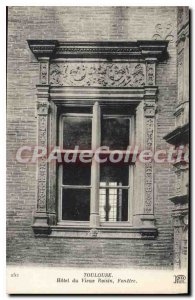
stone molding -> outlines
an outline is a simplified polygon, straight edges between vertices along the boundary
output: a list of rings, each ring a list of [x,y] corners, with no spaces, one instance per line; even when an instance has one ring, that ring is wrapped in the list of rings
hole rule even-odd
[[[79,101],[84,99],[86,105],[94,105],[95,98],[98,98],[98,103],[105,102],[103,103],[117,102],[122,100],[135,106],[142,102],[140,113],[140,120],[143,126],[142,143],[148,149],[153,149],[155,144],[154,138],[156,103],[157,92],[156,81],[156,64],[167,57],[167,51],[168,41],[147,41],[125,42],[59,42],[55,40],[29,40],[28,43],[31,50],[37,59],[40,65],[40,81],[37,87],[37,113],[38,135],[38,144],[43,145],[47,148],[55,144],[55,134],[52,130],[52,124],[57,123],[56,110],[56,106],[74,102],[74,104],[79,105]],[[113,236],[117,233],[119,238],[122,235],[127,238],[152,238],[156,237],[156,229],[154,225],[153,198],[153,163],[148,163],[145,167],[142,195],[142,202],[135,218],[140,220],[134,223],[134,227],[108,229],[102,228],[99,233],[97,222],[89,224],[87,231],[87,237],[92,238]],[[57,224],[56,213],[52,207],[56,207],[55,203],[50,203],[56,201],[51,187],[55,185],[55,168],[50,168],[44,158],[37,163],[38,174],[37,209],[34,219],[33,229],[36,234],[47,234],[51,233],[50,227]],[[135,233],[134,228],[139,224],[139,232]],[[56,231],[61,227],[56,226],[52,230]],[[93,57],[94,61],[90,61]],[[143,231],[144,228],[147,232]]]
[[[94,57],[95,58],[104,58],[102,57],[111,58],[126,58],[124,57],[133,58],[144,59],[148,57],[154,57],[159,59],[163,59],[167,56],[167,51],[168,41],[162,40],[158,41],[154,40],[147,41],[143,40],[131,42],[61,42],[54,40],[28,40],[28,44],[31,50],[37,59],[43,59],[44,57],[51,58],[55,56],[55,58],[66,58],[70,57],[75,58],[79,58],[83,57],[88,58]]]

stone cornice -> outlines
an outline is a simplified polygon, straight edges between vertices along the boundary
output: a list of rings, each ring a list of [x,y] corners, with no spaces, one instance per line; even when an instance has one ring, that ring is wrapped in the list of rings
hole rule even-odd
[[[117,58],[125,58],[150,59],[155,60],[153,59],[163,60],[167,55],[167,51],[168,41],[158,41],[160,40],[149,41],[141,40],[143,41],[123,42],[62,42],[54,40],[28,40],[29,47],[33,53],[38,59],[45,58],[51,58],[52,56],[56,58],[100,58],[104,57],[108,59]]]
[[[55,40],[27,40],[29,47],[35,56],[38,60],[45,59],[50,59],[52,55],[53,54],[58,42]]]
[[[180,126],[178,127],[171,132],[167,134],[164,138],[169,144],[176,145],[184,143],[184,144],[188,144],[189,142],[189,124],[184,124],[186,125]]]

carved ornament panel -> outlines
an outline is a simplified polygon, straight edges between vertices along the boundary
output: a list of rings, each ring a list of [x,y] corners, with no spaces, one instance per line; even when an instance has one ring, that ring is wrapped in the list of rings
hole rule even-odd
[[[51,64],[50,69],[50,84],[60,86],[81,86],[104,87],[136,87],[145,85],[145,68],[144,64],[138,63],[79,63],[70,62],[66,63],[57,63]]]

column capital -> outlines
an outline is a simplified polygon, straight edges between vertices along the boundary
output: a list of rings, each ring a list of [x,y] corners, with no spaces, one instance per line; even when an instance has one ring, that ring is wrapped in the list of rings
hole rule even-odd
[[[154,99],[150,99],[152,100],[145,100],[144,105],[144,116],[146,117],[150,117],[150,118],[155,116],[156,111],[157,107],[157,105]]]
[[[49,107],[49,103],[45,101],[39,101],[38,99],[37,104],[37,113],[40,117],[41,115],[44,116],[48,115]]]

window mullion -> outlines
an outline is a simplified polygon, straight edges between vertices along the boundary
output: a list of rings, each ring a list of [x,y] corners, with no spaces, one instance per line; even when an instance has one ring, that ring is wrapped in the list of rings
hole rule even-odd
[[[100,167],[98,162],[96,162],[93,158],[91,168],[91,197],[90,202],[90,226],[94,228],[99,227],[100,220],[99,215],[99,189],[100,171]],[[101,116],[100,107],[98,102],[96,102],[93,107],[92,129],[92,149],[93,151],[98,150],[96,149],[100,147],[101,139]]]

